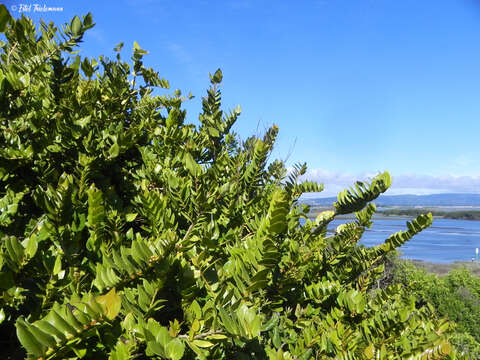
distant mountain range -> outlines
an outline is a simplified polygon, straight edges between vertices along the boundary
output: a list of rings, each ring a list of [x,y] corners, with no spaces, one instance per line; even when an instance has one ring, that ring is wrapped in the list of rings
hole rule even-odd
[[[480,194],[454,193],[446,193],[442,194],[420,195],[382,195],[374,201],[377,206],[398,206],[413,207],[426,206],[424,207],[433,206],[465,206],[480,207]],[[326,198],[314,198],[302,199],[301,202],[313,206],[330,206],[337,200],[336,197],[330,197]]]

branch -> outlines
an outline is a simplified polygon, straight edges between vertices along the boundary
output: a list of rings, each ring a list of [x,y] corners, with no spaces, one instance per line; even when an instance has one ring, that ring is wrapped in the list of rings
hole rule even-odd
[[[203,338],[213,335],[221,334],[219,335],[225,335],[225,332],[221,330],[214,330],[216,331],[212,331],[204,333],[199,334],[193,337],[193,340],[203,339]],[[190,336],[186,335],[178,335],[179,338],[190,339],[191,339]]]

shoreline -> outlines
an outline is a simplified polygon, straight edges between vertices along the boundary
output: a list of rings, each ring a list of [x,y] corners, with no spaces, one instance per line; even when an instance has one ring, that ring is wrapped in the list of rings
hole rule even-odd
[[[411,219],[416,217],[421,214],[425,214],[431,212],[434,218],[441,219],[461,220],[472,221],[480,221],[480,217],[478,213],[467,215],[460,216],[454,212],[449,213],[441,212],[436,212],[435,210],[427,209],[421,209],[423,210],[413,213],[389,213],[389,210],[383,211],[378,211],[373,215],[373,219],[377,218],[402,218]],[[320,213],[324,211],[328,211],[332,210],[331,208],[318,210],[318,208],[310,212],[308,216],[310,219],[314,219]],[[340,215],[336,218],[345,218],[349,219],[350,218],[354,219],[356,216],[348,215]]]
[[[450,271],[457,268],[465,268],[469,270],[471,274],[480,277],[480,261],[457,261],[450,263],[435,263],[427,261],[422,260],[410,259],[405,259],[399,258],[403,261],[407,261],[415,265],[415,266],[424,268],[428,272],[434,273],[440,276],[446,275]]]

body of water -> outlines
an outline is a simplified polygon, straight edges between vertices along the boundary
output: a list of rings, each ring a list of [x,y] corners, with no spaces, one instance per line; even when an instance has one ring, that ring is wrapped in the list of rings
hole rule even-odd
[[[431,227],[424,230],[402,246],[400,249],[403,258],[421,260],[437,263],[448,263],[458,261],[471,261],[475,256],[475,248],[480,248],[480,221],[462,220],[435,218]],[[362,237],[361,243],[368,247],[378,245],[384,242],[389,235],[401,230],[407,230],[406,223],[409,219],[404,217],[379,217],[373,219],[373,225],[371,229],[367,229]],[[352,221],[354,219],[336,219],[330,224],[329,229],[334,230],[339,224]]]

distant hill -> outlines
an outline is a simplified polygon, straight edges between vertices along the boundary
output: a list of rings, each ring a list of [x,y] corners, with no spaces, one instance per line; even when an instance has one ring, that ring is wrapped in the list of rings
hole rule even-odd
[[[447,193],[443,194],[419,195],[382,195],[374,201],[377,206],[403,206],[407,207],[424,206],[465,206],[480,207],[480,194],[452,193]],[[336,201],[336,197],[331,197],[327,198],[314,198],[302,199],[301,202],[313,206],[330,206]]]

